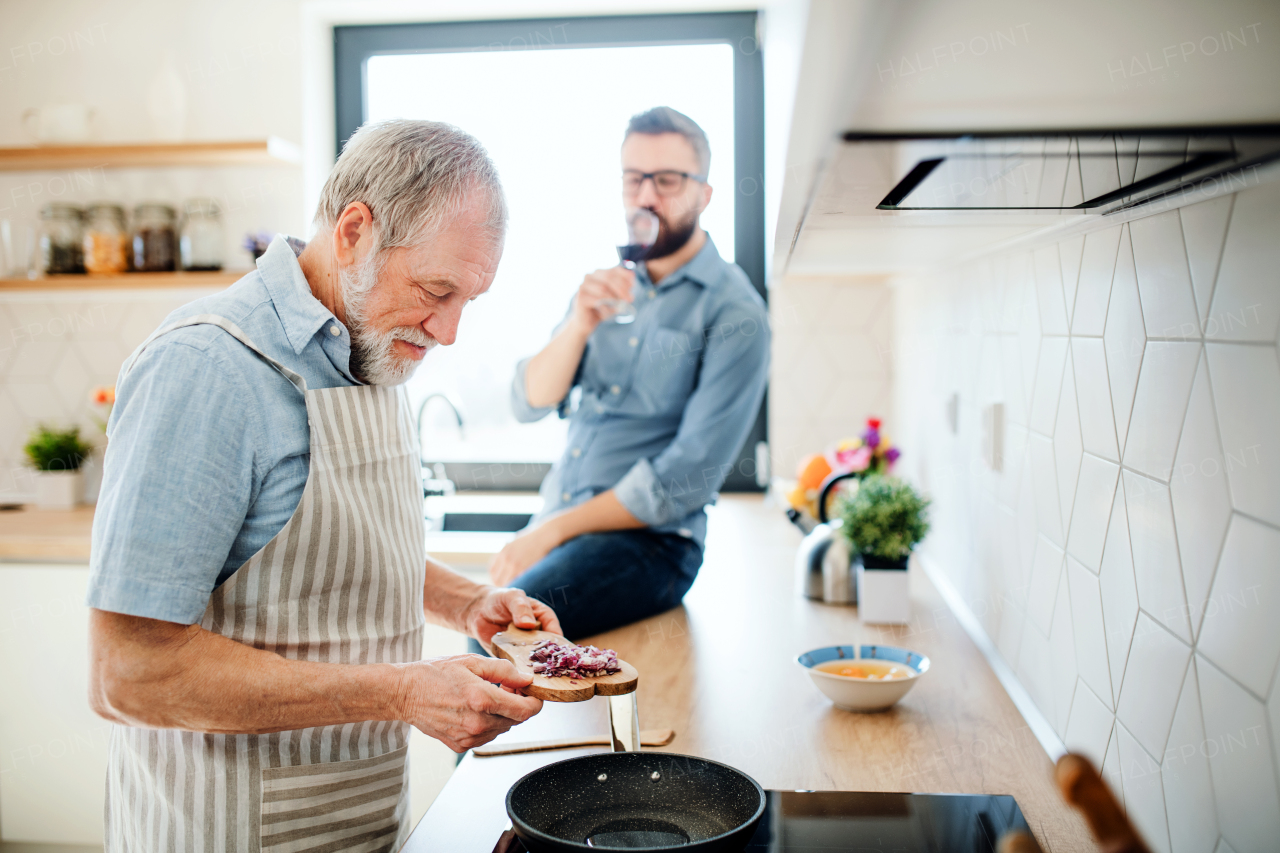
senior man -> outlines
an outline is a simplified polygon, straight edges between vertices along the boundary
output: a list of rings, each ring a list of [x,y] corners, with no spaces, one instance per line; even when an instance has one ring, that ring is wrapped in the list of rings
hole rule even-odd
[[[505,661],[468,655],[420,661],[425,618],[487,642],[509,622],[559,631],[553,611],[517,590],[477,585],[425,558],[417,440],[399,388],[431,346],[453,343],[463,306],[490,288],[502,250],[507,211],[495,168],[476,140],[447,124],[395,120],[364,127],[350,139],[323,190],[316,218],[319,233],[307,246],[278,236],[253,271],[226,291],[176,310],[122,367],[92,544],[90,702],[111,722],[106,820],[108,851],[397,850],[407,834],[407,743],[411,724],[459,752],[487,741],[540,711],[541,701],[519,694],[531,681]]]
[[[554,411],[570,420],[567,448],[542,485],[545,509],[532,528],[507,545],[491,566],[491,577],[555,604],[567,637],[584,637],[678,606],[702,564],[707,504],[713,502],[758,413],[767,380],[770,338],[765,304],[741,268],[723,260],[698,219],[713,197],[707,180],[711,154],[705,134],[691,118],[668,107],[658,107],[632,117],[621,146],[621,201],[629,218],[642,208],[656,215],[659,231],[643,262],[630,269],[621,266],[589,272],[578,289],[566,317],[542,351],[518,364],[512,394],[517,418],[533,422]],[[611,323],[618,300],[635,301],[634,322]]]

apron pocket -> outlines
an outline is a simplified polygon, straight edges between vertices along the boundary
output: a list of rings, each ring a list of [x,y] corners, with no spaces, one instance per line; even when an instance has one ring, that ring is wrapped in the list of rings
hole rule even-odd
[[[261,849],[264,853],[301,853],[308,851],[374,852],[393,849],[399,832],[401,798],[404,791],[407,747],[372,758],[276,768],[264,768],[262,772]]]

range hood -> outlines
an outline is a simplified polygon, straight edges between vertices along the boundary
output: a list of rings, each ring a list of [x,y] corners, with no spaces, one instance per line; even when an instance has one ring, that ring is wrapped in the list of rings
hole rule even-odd
[[[1123,218],[1127,209],[1165,199],[1176,206],[1182,193],[1210,197],[1247,188],[1267,178],[1262,166],[1280,159],[1280,124],[1226,127],[967,132],[845,132],[819,170],[798,223],[785,250],[783,272],[788,275],[881,275],[949,265],[1015,242],[1069,228],[1087,218],[1111,215]]]
[[[1234,127],[972,133],[966,134],[893,134],[846,132],[842,140],[855,148],[891,148],[901,174],[874,207],[883,211],[1050,211],[1056,213],[1108,213],[1142,204],[1194,187],[1213,185],[1223,192],[1246,186],[1248,171],[1280,156],[1280,125]]]

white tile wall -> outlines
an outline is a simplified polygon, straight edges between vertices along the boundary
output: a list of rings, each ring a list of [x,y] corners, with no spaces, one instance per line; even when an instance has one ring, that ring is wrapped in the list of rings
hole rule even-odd
[[[1082,259],[1071,330],[1073,335],[1101,336],[1104,328],[1122,227],[1118,226],[1089,234],[1084,238]]]
[[[1119,466],[1098,457],[1085,454],[1082,461],[1068,543],[1068,551],[1094,574],[1099,571],[1106,533],[1119,473]]]
[[[1108,395],[1098,394],[1078,395],[1080,425],[1083,450],[1116,462],[1120,459],[1117,447],[1115,421],[1111,399]],[[1077,337],[1072,339],[1071,350],[1075,381],[1079,384],[1093,388],[1106,388],[1108,383],[1107,364],[1104,341],[1100,338]]]
[[[1128,226],[1125,226],[1118,253],[1105,325],[1104,338],[1110,389],[1117,435],[1118,445],[1123,448],[1126,440],[1146,337],[1142,316]]]
[[[1199,324],[1178,211],[1173,210],[1134,221],[1129,225],[1146,330],[1150,337],[1165,338],[1195,338]]]
[[[1237,193],[1231,214],[1209,315],[1204,322],[1205,338],[1274,343],[1280,324],[1280,306],[1275,299],[1275,242],[1276,222],[1280,220],[1280,192],[1274,184]]]
[[[1076,689],[1064,742],[1068,748],[1087,757],[1099,768],[1103,764],[1114,726],[1114,716],[1082,679]]]
[[[1280,834],[1280,811],[1272,750],[1268,749],[1269,736],[1265,709],[1259,700],[1203,657],[1197,656],[1197,671],[1205,728],[1204,752],[1210,763],[1218,820],[1222,834],[1236,851],[1273,851]]]
[[[794,277],[775,283],[769,292],[773,346],[769,398],[770,442],[774,475],[792,478],[798,460],[811,453],[820,452],[839,440],[862,432],[867,416],[881,417],[885,433],[895,440],[900,429],[893,416],[892,301],[888,283],[876,279],[853,281],[812,277]]]
[[[1069,745],[1099,761],[1154,850],[1193,853],[1275,850],[1280,836],[1280,625],[1274,614],[1280,595],[1280,294],[1279,181],[1116,226],[1109,223],[1077,238],[894,284],[895,411],[904,452],[901,472],[932,492],[934,529],[919,552],[963,590],[977,590],[975,610],[990,610],[986,628],[1045,716]],[[981,406],[1003,401],[1008,419],[1005,471],[985,469],[978,440]],[[961,429],[953,436],[942,423],[945,399],[954,392],[960,397]],[[942,471],[964,472],[965,487],[938,488]]]
[[[1171,845],[1175,853],[1211,850],[1218,833],[1218,827],[1213,801],[1213,786],[1206,752],[1203,719],[1199,698],[1199,689],[1193,660],[1186,676],[1166,747],[1162,770]]]
[[[1109,709],[1113,693],[1107,656],[1106,633],[1102,610],[1098,577],[1072,558],[1067,559],[1070,596],[1070,609],[1075,645],[1075,658],[1081,678]]]
[[[90,403],[92,388],[115,383],[122,361],[177,307],[214,291],[206,289],[165,291],[12,293],[0,297],[0,502],[19,502],[30,499],[35,486],[21,450],[31,430],[40,422],[63,427],[78,425],[84,438],[99,445],[103,442],[102,431],[94,419],[106,413]],[[87,496],[93,498],[95,468],[91,465],[87,473]]]
[[[1191,641],[1190,619],[1186,607],[1168,486],[1125,469],[1123,475],[1134,572],[1139,600],[1143,610],[1187,642]]]
[[[1280,370],[1274,346],[1261,346],[1210,344],[1206,348],[1218,423],[1226,456],[1227,474],[1234,507],[1280,526],[1280,456],[1270,451],[1280,422]]]

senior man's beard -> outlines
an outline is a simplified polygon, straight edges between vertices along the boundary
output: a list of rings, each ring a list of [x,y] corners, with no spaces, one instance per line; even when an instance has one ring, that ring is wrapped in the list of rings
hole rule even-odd
[[[370,257],[353,271],[341,270],[341,278],[347,323],[351,336],[350,370],[353,376],[367,384],[393,386],[405,382],[412,374],[420,362],[409,357],[397,355],[394,350],[395,340],[401,340],[429,349],[435,346],[437,341],[417,326],[401,326],[382,331],[371,327],[367,313],[369,295],[376,284],[380,266],[374,257]]]
[[[696,211],[692,212],[684,219],[672,222],[656,211],[651,211],[659,220],[659,232],[654,242],[644,254],[644,260],[653,260],[669,256],[675,253],[685,246],[697,228],[699,215]]]

